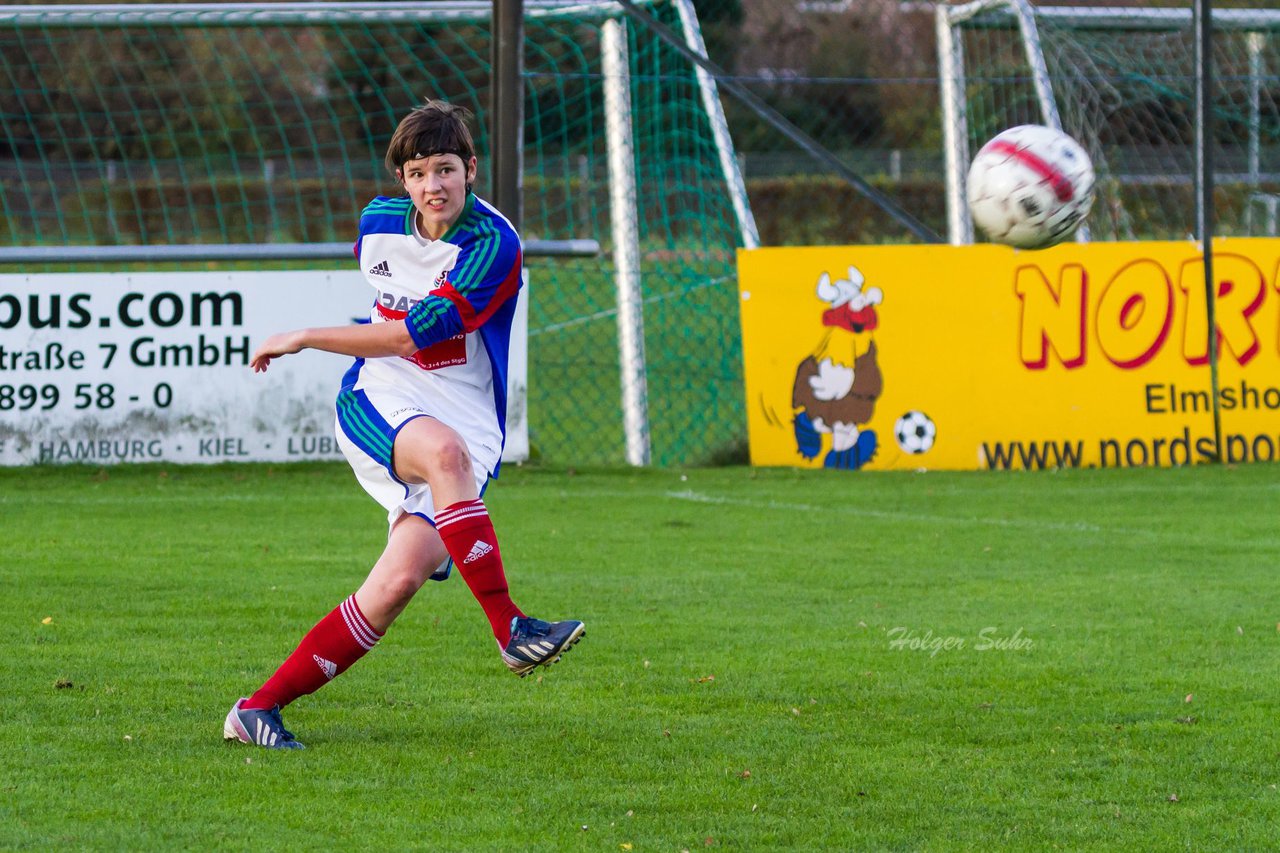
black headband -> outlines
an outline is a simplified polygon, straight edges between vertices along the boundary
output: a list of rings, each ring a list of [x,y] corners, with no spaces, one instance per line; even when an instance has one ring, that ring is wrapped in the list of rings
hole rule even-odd
[[[457,156],[465,162],[466,158],[462,151],[452,148],[446,149],[434,150],[424,154],[415,152],[412,156],[407,158],[412,160],[423,159],[438,155],[453,154]]]

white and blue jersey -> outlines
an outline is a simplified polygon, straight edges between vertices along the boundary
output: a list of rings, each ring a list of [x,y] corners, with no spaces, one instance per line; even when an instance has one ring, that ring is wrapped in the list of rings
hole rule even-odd
[[[461,215],[449,231],[439,240],[429,240],[418,232],[416,210],[409,198],[376,198],[363,210],[355,253],[366,281],[376,290],[369,322],[405,322],[418,350],[412,356],[356,360],[344,378],[337,402],[337,436],[363,487],[388,510],[390,522],[406,511],[432,519],[434,511],[428,486],[400,482],[391,471],[391,452],[396,433],[411,418],[432,416],[456,430],[467,441],[479,489],[498,472],[505,435],[508,356],[512,321],[522,280],[522,246],[512,224],[488,203],[469,193]]]

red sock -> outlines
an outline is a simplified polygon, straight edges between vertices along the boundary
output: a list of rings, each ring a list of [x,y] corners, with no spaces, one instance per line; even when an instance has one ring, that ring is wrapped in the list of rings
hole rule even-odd
[[[455,564],[488,618],[499,645],[505,648],[510,638],[510,624],[513,618],[524,615],[511,600],[494,529],[484,503],[478,498],[453,504],[439,511],[435,517],[436,528]]]
[[[372,648],[383,635],[369,625],[357,606],[354,593],[315,625],[295,650],[266,682],[242,707],[252,709],[269,709],[276,705],[284,707],[300,696],[312,693],[347,669]]]

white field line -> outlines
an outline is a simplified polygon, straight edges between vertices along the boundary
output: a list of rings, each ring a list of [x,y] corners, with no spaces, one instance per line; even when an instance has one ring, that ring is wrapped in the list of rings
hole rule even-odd
[[[1054,530],[1073,532],[1102,532],[1105,528],[1084,522],[1059,522],[1029,519],[1007,519],[976,517],[957,517],[918,513],[907,513],[833,504],[824,505],[751,500],[707,495],[691,491],[666,492],[671,499],[700,503],[739,506],[770,511],[782,510],[812,514],[830,515],[834,512],[851,515],[897,521],[967,525],[983,525],[1000,527]]]

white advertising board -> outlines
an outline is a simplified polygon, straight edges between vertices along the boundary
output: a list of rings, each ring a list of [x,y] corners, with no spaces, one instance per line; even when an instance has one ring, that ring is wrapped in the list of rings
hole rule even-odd
[[[368,316],[372,292],[357,270],[327,271],[278,271],[0,275],[0,465],[64,463],[284,461],[343,458],[334,438],[334,399],[351,358],[310,350],[275,361],[265,374],[253,374],[247,364],[255,346],[269,334],[296,328],[346,324]],[[504,461],[527,459],[527,296],[522,294],[513,326],[509,383],[508,432]]]

